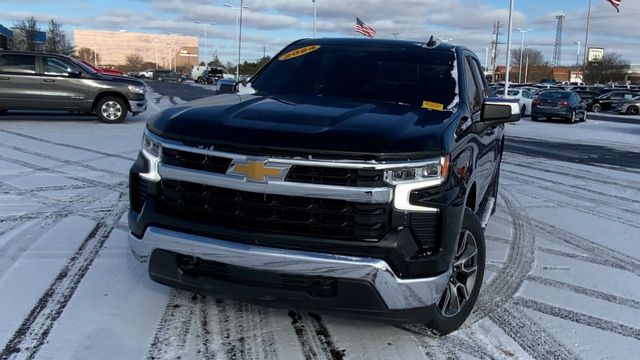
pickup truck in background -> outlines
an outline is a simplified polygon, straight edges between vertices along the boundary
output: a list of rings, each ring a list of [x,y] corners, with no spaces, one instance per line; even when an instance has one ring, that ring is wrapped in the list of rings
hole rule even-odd
[[[37,110],[82,112],[95,113],[100,121],[107,123],[119,123],[125,120],[129,111],[135,116],[147,109],[146,90],[144,83],[133,78],[102,75],[78,60],[65,56],[45,53],[2,51],[0,55],[0,115],[10,110]]]
[[[147,263],[150,277],[159,283],[195,292],[261,304],[401,322],[422,323],[443,336],[459,328],[471,312],[480,291],[485,269],[484,228],[495,210],[504,141],[504,124],[520,120],[519,104],[486,100],[487,86],[478,57],[466,48],[447,43],[364,39],[306,39],[288,45],[235,93],[202,99],[167,109],[147,123],[139,155],[130,171],[129,243],[136,258]]]

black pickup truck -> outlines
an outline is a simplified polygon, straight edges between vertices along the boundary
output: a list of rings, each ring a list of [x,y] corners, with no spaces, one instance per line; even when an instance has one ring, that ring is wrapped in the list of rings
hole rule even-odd
[[[234,94],[219,95],[168,109],[148,122],[140,154],[130,172],[130,244],[136,258],[147,263],[151,279],[178,288],[267,305],[374,318],[388,322],[422,322],[441,335],[457,329],[468,316],[478,296],[484,273],[485,249],[483,229],[495,208],[504,139],[504,124],[520,119],[517,103],[486,102],[487,85],[476,55],[462,47],[429,42],[358,39],[307,39],[290,44]]]

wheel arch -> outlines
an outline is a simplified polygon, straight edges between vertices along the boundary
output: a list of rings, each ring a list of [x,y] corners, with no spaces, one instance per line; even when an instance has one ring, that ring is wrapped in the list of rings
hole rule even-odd
[[[119,92],[115,91],[104,91],[96,95],[92,104],[91,108],[93,111],[97,111],[96,107],[99,102],[103,99],[107,97],[115,97],[121,99],[124,103],[126,107],[127,111],[131,112],[130,104],[128,99],[126,96]]]

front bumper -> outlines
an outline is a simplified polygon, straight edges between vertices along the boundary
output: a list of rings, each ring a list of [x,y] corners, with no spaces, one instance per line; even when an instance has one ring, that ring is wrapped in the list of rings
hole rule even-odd
[[[164,284],[197,292],[216,293],[245,300],[279,302],[283,300],[295,300],[297,307],[325,308],[339,311],[362,312],[375,317],[394,318],[398,316],[388,316],[392,311],[421,310],[433,307],[445,289],[449,278],[449,272],[430,277],[411,279],[400,279],[385,261],[373,258],[348,256],[273,248],[233,242],[149,226],[141,239],[129,234],[130,246],[135,256],[142,262],[149,262],[149,272],[152,279]],[[243,269],[242,272],[269,273],[285,276],[307,277],[311,284],[318,279],[336,281],[336,290],[333,296],[313,297],[313,291],[292,293],[281,290],[252,286],[246,286],[241,282],[191,276],[179,267],[177,257],[182,255]],[[355,304],[346,304],[353,301],[353,295],[364,300]],[[236,275],[228,279],[239,279]]]
[[[134,114],[139,113],[146,111],[147,107],[147,102],[146,98],[141,100],[129,100],[129,107]]]

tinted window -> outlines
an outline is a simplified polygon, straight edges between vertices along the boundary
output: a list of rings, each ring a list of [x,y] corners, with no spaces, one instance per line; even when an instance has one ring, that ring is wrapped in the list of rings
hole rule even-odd
[[[74,71],[79,71],[77,67],[68,62],[58,58],[50,57],[43,57],[44,71],[45,75],[62,76],[68,76],[68,73]]]
[[[528,99],[531,99],[532,97],[530,92],[526,90],[524,91],[523,92],[523,96]]]
[[[36,74],[35,56],[31,55],[10,54],[0,55],[0,71],[2,72],[20,74]]]
[[[540,98],[543,99],[563,99],[568,100],[570,97],[571,93],[567,92],[548,91],[541,94],[540,93]]]
[[[472,69],[472,63],[471,58],[467,57],[465,64],[465,74],[466,80],[467,92],[469,103],[473,112],[479,112],[482,101],[482,96],[475,79],[473,70]]]
[[[381,101],[414,106],[422,106],[429,101],[433,108],[448,108],[456,98],[456,82],[452,75],[455,59],[454,52],[426,49],[416,45],[410,45],[406,48],[365,46],[322,45],[316,48],[308,46],[293,45],[285,50],[279,58],[273,60],[258,76],[252,79],[252,87],[259,93],[300,95],[309,96],[349,98],[364,101]],[[306,51],[293,52],[302,49]]]

